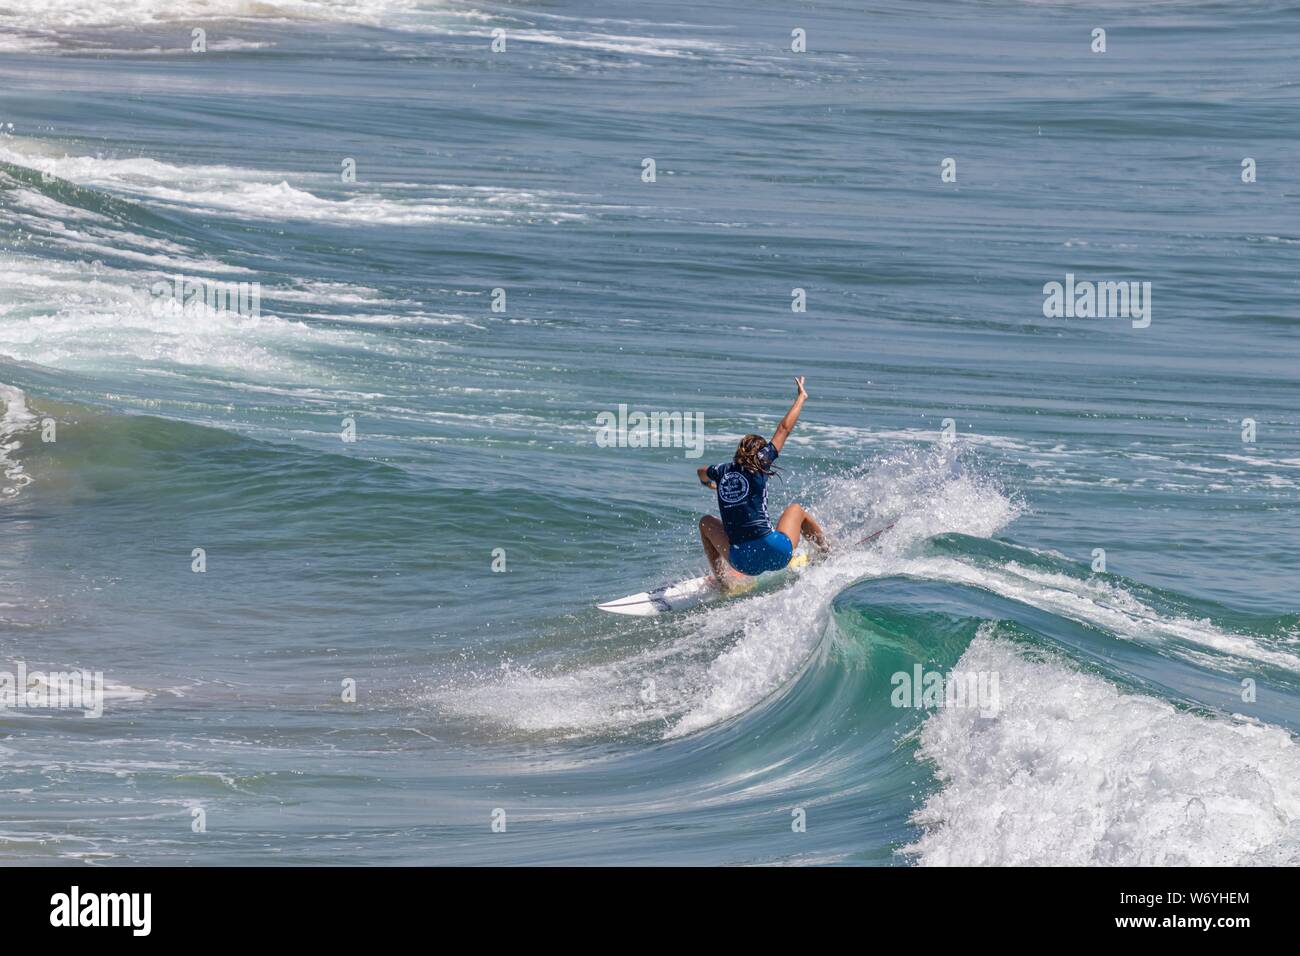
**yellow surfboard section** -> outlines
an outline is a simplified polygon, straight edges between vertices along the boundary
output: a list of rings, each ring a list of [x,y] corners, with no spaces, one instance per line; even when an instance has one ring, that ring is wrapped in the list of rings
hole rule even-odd
[[[756,577],[746,577],[741,580],[728,584],[725,591],[726,597],[732,597],[746,593],[756,587],[760,579]],[[784,570],[799,569],[805,567],[809,564],[809,555],[805,552],[799,552],[794,555]]]

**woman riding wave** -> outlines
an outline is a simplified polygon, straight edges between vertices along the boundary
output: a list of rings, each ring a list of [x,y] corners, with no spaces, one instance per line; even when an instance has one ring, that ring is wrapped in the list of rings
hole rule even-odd
[[[766,507],[767,478],[776,473],[772,466],[797,421],[807,396],[803,376],[794,379],[798,390],[796,398],[769,441],[752,433],[741,438],[732,461],[696,470],[701,483],[716,490],[721,519],[711,515],[702,517],[699,523],[701,539],[709,563],[721,586],[726,584],[727,564],[743,575],[751,576],[783,568],[789,563],[802,532],[821,550],[829,550],[821,527],[799,503],[788,505],[773,529]]]

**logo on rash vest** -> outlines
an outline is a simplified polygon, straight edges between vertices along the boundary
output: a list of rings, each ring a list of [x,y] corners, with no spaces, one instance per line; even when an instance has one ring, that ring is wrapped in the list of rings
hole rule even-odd
[[[718,486],[718,494],[721,501],[726,504],[735,504],[745,499],[749,492],[749,484],[744,475],[737,471],[731,471],[726,474]]]

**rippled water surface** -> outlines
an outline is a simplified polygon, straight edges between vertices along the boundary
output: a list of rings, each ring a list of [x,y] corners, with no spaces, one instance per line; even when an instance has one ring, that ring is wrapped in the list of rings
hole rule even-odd
[[[399,0],[55,0],[0,10],[0,492],[0,668],[102,670],[104,716],[25,708],[0,712],[0,861],[126,863],[418,863],[1283,864],[1300,862],[1300,623],[1296,597],[1300,478],[1297,146],[1300,9],[1293,4],[776,3],[476,5]],[[774,429],[803,373],[812,396],[771,487],[773,507],[803,501],[843,546],[807,572],[683,614],[641,619],[603,615],[593,603],[703,572],[695,521],[714,506],[693,469],[728,457],[741,434]],[[1150,320],[1045,317],[1043,286],[1067,278],[1151,283]],[[620,407],[704,415],[706,449],[602,447],[595,416]],[[997,677],[997,708],[896,706],[897,676],[915,670]],[[177,277],[260,285],[260,315],[169,307],[153,290]],[[808,53],[790,52],[793,29],[807,30]]]

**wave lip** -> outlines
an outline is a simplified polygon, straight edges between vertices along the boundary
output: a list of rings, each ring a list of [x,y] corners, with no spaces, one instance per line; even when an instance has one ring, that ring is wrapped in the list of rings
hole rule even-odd
[[[117,158],[67,154],[42,141],[8,135],[0,143],[0,161],[159,208],[209,216],[230,216],[253,221],[297,221],[348,226],[505,225],[535,222],[558,223],[585,220],[591,206],[583,204],[580,197],[547,191],[452,184],[376,183],[339,192],[340,180],[326,176],[300,177],[280,171],[218,165],[178,165],[144,157]],[[290,183],[290,179],[309,179],[311,186]]]
[[[25,392],[15,387],[0,382],[0,402],[5,407],[0,419],[0,470],[5,482],[0,488],[0,497],[15,497],[22,488],[31,483],[32,477],[26,473],[22,464],[15,454],[23,445],[17,436],[20,432],[30,429],[37,421],[37,416],[27,408]]]
[[[1197,716],[1157,699],[1123,692],[1107,681],[1052,660],[1029,660],[986,625],[959,662],[957,670],[999,674],[1001,708],[991,719],[967,708],[942,708],[922,726],[919,756],[933,764],[942,786],[912,817],[924,835],[903,850],[924,865],[1229,866],[1298,864],[1300,856],[1300,746],[1280,727]]]

